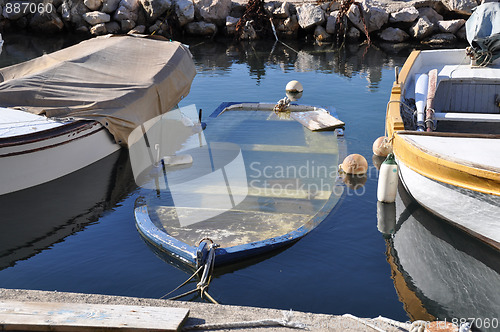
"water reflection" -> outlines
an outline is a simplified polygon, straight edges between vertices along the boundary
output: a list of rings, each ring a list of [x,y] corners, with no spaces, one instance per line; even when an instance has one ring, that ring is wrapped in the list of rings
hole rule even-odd
[[[231,71],[231,67],[236,64],[243,64],[247,66],[248,75],[260,83],[270,69],[274,72],[277,66],[282,72],[317,72],[329,74],[338,74],[350,78],[360,75],[366,78],[368,88],[372,91],[376,91],[382,78],[382,69],[394,67],[394,63],[402,63],[409,53],[410,49],[402,49],[400,55],[396,54],[389,56],[381,49],[374,45],[349,45],[340,49],[331,44],[323,45],[311,44],[295,41],[287,41],[286,44],[272,41],[258,41],[246,42],[226,41],[222,43],[211,42],[194,44],[190,48],[194,56],[199,72],[212,72],[216,75],[223,76]]]
[[[32,59],[39,56],[57,51],[61,49],[75,44],[83,40],[83,36],[74,35],[54,36],[46,36],[22,34],[9,32],[3,32],[2,36],[4,40],[3,50],[0,56],[0,67],[5,67]]]
[[[114,207],[135,188],[127,151],[119,151],[87,167],[63,177],[41,185],[5,195],[0,196],[0,207],[2,207],[2,219],[0,223],[0,270],[15,265],[17,261],[26,259],[46,249],[70,235],[83,229],[100,218],[106,210],[110,210]]]
[[[405,309],[412,320],[426,320],[445,319],[449,320],[472,317],[476,319],[476,327],[483,331],[497,331],[500,308],[500,253],[492,248],[441,220],[426,211],[408,195],[401,185],[396,203],[395,221],[392,213],[385,213],[386,220],[379,220],[379,228],[389,234],[387,241],[387,259],[391,266],[393,282],[400,299],[404,304]],[[391,224],[396,225],[393,233]],[[490,328],[483,328],[489,324]]]

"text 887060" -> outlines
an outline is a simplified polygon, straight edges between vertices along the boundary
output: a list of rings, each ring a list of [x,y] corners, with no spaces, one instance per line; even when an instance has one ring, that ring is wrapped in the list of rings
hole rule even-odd
[[[5,13],[10,14],[34,14],[38,13],[40,14],[51,13],[54,9],[52,3],[42,3],[15,1],[6,3],[4,9]]]

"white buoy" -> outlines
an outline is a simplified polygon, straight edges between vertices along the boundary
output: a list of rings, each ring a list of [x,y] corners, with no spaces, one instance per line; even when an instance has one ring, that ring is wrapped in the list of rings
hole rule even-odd
[[[297,80],[293,80],[289,82],[288,82],[285,89],[287,91],[285,92],[299,93],[303,92],[303,88],[302,84],[298,81]]]
[[[393,203],[395,200],[397,192],[398,178],[398,171],[396,162],[393,154],[392,153],[387,156],[385,161],[381,164],[379,175],[377,193],[377,197],[378,201],[388,203]]]

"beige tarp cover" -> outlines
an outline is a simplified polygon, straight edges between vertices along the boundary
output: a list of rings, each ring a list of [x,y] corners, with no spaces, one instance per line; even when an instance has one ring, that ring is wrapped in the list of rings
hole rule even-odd
[[[190,52],[180,43],[129,35],[121,36],[109,35],[88,40],[71,47],[16,65],[0,69],[0,106],[20,108],[31,113],[44,114],[48,117],[69,117],[98,121],[108,129],[118,143],[126,145],[129,133],[144,122],[170,110],[189,92],[192,81],[196,73]]]

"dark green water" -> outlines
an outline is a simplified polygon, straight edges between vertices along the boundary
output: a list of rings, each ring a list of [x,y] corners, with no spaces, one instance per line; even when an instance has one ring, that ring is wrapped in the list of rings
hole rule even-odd
[[[289,44],[291,48],[272,42],[238,43],[224,41],[188,40],[198,72],[189,95],[179,106],[194,104],[203,109],[205,118],[223,101],[276,101],[283,97],[285,84],[292,79],[300,80],[305,89],[301,102],[320,106],[332,105],[346,125],[345,142],[348,153],[362,153],[372,166],[364,187],[355,191],[349,188],[341,202],[318,228],[291,247],[279,253],[220,271],[210,285],[210,294],[221,303],[297,310],[333,314],[349,313],[363,317],[385,316],[397,320],[443,318],[451,319],[464,314],[462,307],[470,308],[471,317],[491,318],[500,306],[498,254],[449,227],[408,200],[398,205],[399,226],[395,235],[388,240],[377,230],[376,171],[372,163],[372,142],[384,133],[385,110],[394,77],[394,66],[401,66],[410,50],[406,49],[398,54],[385,52],[379,47],[352,46],[339,51],[329,46],[322,47],[306,44]],[[134,203],[142,191],[135,185],[126,152],[110,157],[88,168],[49,184],[0,198],[2,215],[0,225],[0,287],[50,290],[159,298],[185,280],[189,274],[156,256],[141,238],[135,227],[133,213]],[[0,66],[6,66],[66,46],[76,41],[71,37],[51,39],[6,35]],[[407,264],[429,264],[421,254],[419,260],[406,255],[412,248],[400,247],[399,230],[408,236],[418,231],[427,237],[434,254],[441,249],[443,254],[433,256],[445,261],[449,258],[458,263],[450,265],[437,263],[444,271],[416,267],[424,275],[417,274]],[[448,285],[459,285],[453,279],[443,280],[441,274],[457,275],[455,269],[481,273],[460,289]],[[407,234],[405,224],[415,225]],[[476,290],[490,288],[493,294]],[[462,292],[477,294],[464,298]]]

